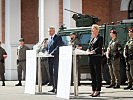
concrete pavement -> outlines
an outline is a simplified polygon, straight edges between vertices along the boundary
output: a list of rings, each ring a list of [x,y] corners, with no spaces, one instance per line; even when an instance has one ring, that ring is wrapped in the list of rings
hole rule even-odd
[[[11,100],[9,99],[14,100],[66,100],[64,99],[55,97],[57,96],[51,93],[46,92],[52,89],[52,87],[50,86],[43,86],[43,91],[42,89],[43,93],[42,94],[36,93],[36,95],[25,94],[24,91],[24,83],[23,81],[23,86],[19,86],[17,87],[14,85],[18,82],[16,81],[6,81],[6,86],[0,86],[0,100]],[[79,95],[78,97],[74,97],[73,94],[73,86],[71,87],[71,91],[70,100],[91,100],[91,99],[95,100],[99,99],[97,100],[110,100],[114,99],[119,100],[133,100],[133,89],[132,91],[130,90],[123,90],[124,87],[126,87],[126,85],[122,85],[120,89],[112,89],[112,88],[110,89],[104,88],[108,85],[103,85],[101,93],[101,96],[99,97],[93,97],[89,96],[91,92],[91,85],[82,85],[80,86],[79,87]],[[36,90],[38,90],[37,88],[36,86]],[[1,85],[1,80],[0,83]]]

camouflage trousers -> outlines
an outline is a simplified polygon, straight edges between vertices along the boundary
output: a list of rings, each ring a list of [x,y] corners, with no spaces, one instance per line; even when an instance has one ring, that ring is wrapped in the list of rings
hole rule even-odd
[[[126,70],[127,77],[128,81],[128,85],[132,85],[133,81],[133,60],[129,60],[128,62],[130,67],[129,70]]]
[[[25,80],[26,72],[26,61],[21,61],[23,62],[19,62],[17,68],[18,76],[18,80],[21,81],[22,79]],[[23,74],[23,79],[22,77]]]
[[[42,81],[44,82],[49,81],[50,83],[50,77],[49,70],[48,59],[46,57],[45,60],[44,58],[42,62],[41,60],[41,64],[42,74]]]
[[[111,60],[111,64],[109,65],[108,65],[111,78],[111,84],[113,85],[117,84],[115,85],[120,85],[120,79],[121,81],[120,76],[120,58],[118,58],[114,60]]]
[[[3,82],[5,79],[4,72],[5,74],[5,68],[4,63],[0,62],[0,77]]]

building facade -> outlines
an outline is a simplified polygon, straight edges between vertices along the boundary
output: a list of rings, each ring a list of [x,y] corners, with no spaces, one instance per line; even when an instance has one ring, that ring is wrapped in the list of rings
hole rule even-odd
[[[97,17],[101,20],[99,23],[99,25],[106,23],[109,24],[112,22],[115,22],[123,20],[128,18],[128,11],[126,10],[122,10],[120,9],[122,4],[122,2],[126,1],[130,2],[130,0],[0,0],[0,40],[2,41],[3,45],[6,50],[8,54],[8,58],[6,60],[6,67],[5,65],[6,73],[6,80],[16,80],[17,78],[17,70],[16,61],[17,57],[16,53],[16,49],[18,45],[18,41],[22,36],[25,40],[25,43],[29,45],[33,45],[39,42],[43,41],[43,37],[48,37],[48,27],[53,25],[56,29],[56,33],[58,31],[59,27],[63,24],[68,28],[76,27],[75,22],[71,17],[72,17],[73,13],[69,12],[69,11],[64,10],[67,9],[80,13],[86,14],[93,15]]]

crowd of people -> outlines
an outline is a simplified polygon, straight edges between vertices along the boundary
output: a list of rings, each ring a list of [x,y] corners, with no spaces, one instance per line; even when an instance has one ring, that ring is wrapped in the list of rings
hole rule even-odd
[[[117,37],[117,31],[115,30],[110,30],[110,34],[111,40],[108,45],[106,53],[107,62],[111,78],[111,82],[109,86],[105,87],[108,88],[113,88],[115,89],[120,88],[120,80],[121,82],[120,73],[120,57],[123,55],[127,63],[126,73],[127,73],[128,82],[128,86],[123,89],[128,89],[133,90],[132,84],[133,82],[133,28],[129,29],[129,39],[125,45],[123,49]],[[57,34],[55,33],[55,29],[52,25],[51,27],[49,27],[48,31],[50,38],[51,39],[45,38],[39,49],[39,52],[43,52],[43,53],[47,52],[55,57],[47,58],[41,58],[42,80],[42,84],[52,85],[53,89],[47,92],[54,92],[56,95],[57,91],[58,72],[59,54],[59,47],[64,45],[62,38]],[[101,61],[103,53],[102,49],[103,47],[103,37],[100,35],[99,31],[99,27],[97,24],[93,24],[91,30],[91,37],[87,51],[88,51],[88,57],[90,58],[88,62],[89,63],[90,71],[92,82],[92,92],[90,96],[95,97],[100,96],[101,87],[102,85],[101,66]],[[21,81],[25,79],[26,69],[26,50],[30,49],[25,45],[24,40],[22,37],[19,41],[20,43],[19,47],[17,49],[17,56],[18,54],[17,63],[18,80],[19,82],[14,86],[22,86],[22,85]],[[7,54],[5,50],[0,46],[0,76],[3,83],[2,86],[5,86],[5,82],[4,72],[5,74],[4,60],[7,56]],[[70,36],[70,40],[69,45],[72,45],[73,49],[82,49],[82,46],[77,38],[75,33],[71,33]],[[71,85],[73,82],[73,77],[71,77]],[[77,64],[80,59],[80,55],[77,60]],[[1,41],[0,44],[1,46]],[[23,71],[23,76],[22,74]]]

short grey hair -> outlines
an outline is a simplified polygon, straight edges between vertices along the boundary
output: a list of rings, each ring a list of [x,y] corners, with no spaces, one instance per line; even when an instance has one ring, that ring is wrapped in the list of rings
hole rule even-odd
[[[53,26],[49,26],[48,31],[50,29],[54,29],[55,31],[55,27]]]

